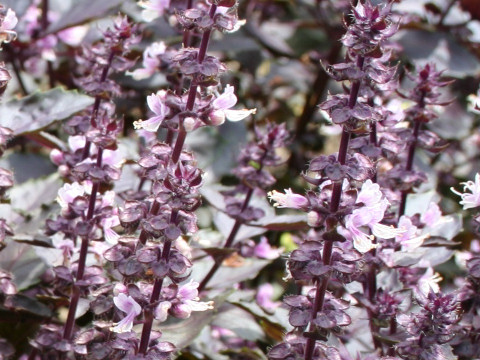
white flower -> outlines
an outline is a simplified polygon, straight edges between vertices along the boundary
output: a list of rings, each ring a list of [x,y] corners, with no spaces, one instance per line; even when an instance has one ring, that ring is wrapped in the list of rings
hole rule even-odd
[[[130,296],[128,296],[123,293],[119,293],[113,300],[116,307],[127,314],[124,319],[117,323],[116,326],[110,328],[111,331],[119,333],[128,332],[132,330],[134,318],[141,313],[141,308],[139,304]]]
[[[160,90],[156,94],[152,94],[147,97],[147,102],[150,109],[156,116],[144,121],[142,120],[135,121],[133,124],[136,129],[142,129],[153,132],[157,131],[169,110],[165,103],[167,92],[164,90]]]
[[[433,226],[441,219],[442,215],[441,211],[437,203],[431,201],[426,211],[421,214],[420,220],[428,226],[431,227]]]
[[[168,310],[172,307],[172,303],[168,301],[163,301],[156,307],[155,312],[155,320],[156,318],[159,322],[163,322],[167,320],[168,316]]]
[[[353,239],[353,244],[356,250],[362,253],[365,253],[377,247],[377,245],[373,241],[375,237],[386,239],[393,238],[404,232],[404,230],[385,225],[380,223],[384,216],[385,211],[389,204],[388,200],[384,198],[377,203],[371,206],[367,206],[356,209],[351,214],[346,216],[345,227],[349,232]],[[369,227],[371,234],[366,233],[361,229],[364,227]]]
[[[76,197],[85,195],[87,191],[86,192],[85,186],[77,182],[70,184],[66,183],[63,187],[58,190],[58,195],[56,199],[60,206],[63,212],[64,211],[68,210],[69,203],[70,205]]]
[[[101,219],[101,224],[103,228],[105,241],[112,245],[113,245],[117,244],[119,236],[112,228],[121,224],[117,215],[114,215],[109,217]]]
[[[217,97],[212,103],[213,110],[210,112],[209,117],[213,125],[222,125],[226,118],[230,121],[236,122],[244,119],[251,114],[255,114],[257,109],[252,109],[230,110],[237,102],[237,98],[234,93],[234,86],[227,85],[225,89],[224,93]]]
[[[293,193],[291,189],[284,189],[285,193],[281,193],[275,190],[271,191],[267,194],[270,201],[274,202],[273,206],[280,208],[289,208],[298,209],[308,206],[309,202],[307,198],[301,195]]]
[[[434,273],[433,268],[429,267],[423,275],[422,275],[418,281],[418,290],[420,290],[423,294],[427,296],[430,291],[432,291],[436,293],[438,293],[440,289],[438,283],[443,279],[440,275],[439,273]]]
[[[198,290],[199,283],[195,282],[192,279],[190,282],[181,286],[178,291],[177,296],[177,300],[180,302],[172,305],[172,311],[176,317],[181,318],[188,318],[193,311],[205,311],[213,308],[213,301],[205,302],[199,301]]]
[[[58,32],[58,36],[62,42],[66,43],[67,45],[74,46],[79,46],[82,42],[86,35],[89,29],[89,25],[81,25],[83,26],[78,26],[70,27]]]
[[[143,54],[143,62],[142,60],[143,67],[135,70],[132,72],[127,72],[127,76],[128,75],[132,76],[135,80],[142,80],[151,77],[157,71],[160,64],[160,59],[157,57],[164,54],[166,50],[166,46],[164,42],[153,42],[150,46],[146,48]]]
[[[472,181],[462,182],[461,185],[464,185],[464,190],[463,188],[464,193],[461,193],[452,187],[451,191],[457,195],[461,196],[462,200],[459,202],[463,207],[464,210],[471,208],[474,208],[480,206],[480,175],[478,172],[475,177],[475,182]],[[470,193],[465,192],[468,190]]]
[[[14,11],[10,9],[8,9],[6,14],[3,20],[0,24],[0,46],[3,42],[8,43],[15,39],[16,37],[16,32],[12,30],[16,25],[18,22],[18,20]]]
[[[417,227],[413,225],[409,217],[404,215],[400,217],[398,224],[398,228],[403,230],[403,233],[398,234],[395,238],[395,241],[400,244],[402,251],[407,251],[415,249],[421,246],[426,238],[428,238],[429,234],[420,235],[422,236],[417,236]]]
[[[362,185],[362,187],[356,198],[356,203],[362,203],[366,206],[373,206],[381,201],[383,195],[380,189],[380,184],[374,183],[369,179]]]
[[[239,20],[237,19],[231,28],[227,29],[226,28],[226,32],[231,33],[235,32],[241,28],[242,26],[246,24],[246,20]],[[226,16],[228,16],[228,13],[232,11],[232,8],[230,7],[218,6],[216,10],[216,14],[220,14]]]
[[[166,8],[170,7],[170,0],[148,0],[144,1],[139,1],[138,5],[145,9],[142,12],[142,17],[144,21],[150,22],[159,17],[163,15]]]

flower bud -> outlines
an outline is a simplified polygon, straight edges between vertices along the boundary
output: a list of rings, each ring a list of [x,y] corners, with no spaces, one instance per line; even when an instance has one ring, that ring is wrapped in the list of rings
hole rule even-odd
[[[195,119],[191,117],[188,117],[184,119],[183,125],[185,129],[186,132],[190,132],[194,130],[195,128]]]
[[[214,110],[216,111],[212,111],[209,115],[209,118],[213,126],[217,126],[222,125],[225,121],[225,112],[222,110]]]
[[[307,215],[307,224],[312,227],[316,227],[320,226],[322,219],[319,214],[315,211],[309,211]]]
[[[53,149],[50,153],[50,158],[51,160],[55,165],[59,166],[64,163],[64,156],[63,152],[57,149]]]

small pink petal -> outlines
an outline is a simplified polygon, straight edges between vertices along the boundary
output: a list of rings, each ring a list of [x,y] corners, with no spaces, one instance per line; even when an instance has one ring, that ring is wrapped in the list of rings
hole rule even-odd
[[[82,41],[85,37],[90,27],[86,26],[74,26],[76,27],[71,27],[63,30],[61,31],[57,34],[61,41],[71,46],[76,46],[80,45]]]
[[[234,106],[237,102],[237,98],[234,93],[234,87],[229,85],[228,84],[223,94],[218,97],[212,102],[212,106],[216,109],[225,110],[225,109],[229,109]]]

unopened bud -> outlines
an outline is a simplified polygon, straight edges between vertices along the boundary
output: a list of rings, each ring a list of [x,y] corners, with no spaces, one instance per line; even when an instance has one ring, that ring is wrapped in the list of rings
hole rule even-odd
[[[223,110],[214,110],[216,111],[212,111],[209,115],[209,117],[213,126],[217,126],[222,125],[225,121],[225,114]]]
[[[307,215],[307,224],[312,227],[318,227],[320,224],[322,219],[316,211],[309,211]]]
[[[186,132],[190,132],[195,129],[195,119],[191,117],[188,117],[184,119],[183,127],[184,126]]]

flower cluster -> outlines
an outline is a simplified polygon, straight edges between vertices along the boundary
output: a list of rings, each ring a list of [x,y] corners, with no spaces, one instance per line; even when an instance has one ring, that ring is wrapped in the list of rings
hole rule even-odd
[[[197,218],[195,212],[201,204],[200,191],[203,173],[198,167],[193,154],[184,150],[185,139],[188,132],[207,125],[219,125],[227,119],[240,120],[255,112],[251,110],[233,110],[237,100],[232,86],[227,85],[223,93],[219,95],[217,78],[226,68],[217,58],[206,53],[211,31],[218,28],[221,20],[217,13],[221,7],[214,3],[206,13],[202,1],[195,8],[177,11],[177,17],[183,19],[197,13],[206,15],[201,29],[179,21],[184,28],[184,35],[192,31],[203,31],[200,49],[185,47],[179,50],[157,43],[145,49],[143,67],[130,73],[136,79],[154,74],[158,70],[166,70],[172,89],[158,91],[147,97],[147,105],[154,115],[148,119],[135,121],[134,126],[145,138],[148,144],[137,162],[141,188],[148,185],[151,190],[139,192],[129,191],[124,193],[125,202],[119,213],[119,220],[125,232],[125,236],[119,238],[118,243],[104,252],[104,256],[116,273],[128,284],[114,300],[116,308],[124,313],[121,320],[109,329],[130,346],[139,356],[169,358],[174,347],[159,341],[159,337],[153,329],[154,324],[167,321],[167,317],[188,318],[193,311],[206,311],[212,309],[213,301],[199,302],[198,292],[199,284],[195,282],[184,283],[190,275],[191,261],[191,251],[185,240],[197,231]],[[168,7],[163,3],[156,4],[144,2],[140,5],[145,8],[144,15],[152,18],[152,10],[161,16]],[[167,129],[167,138],[165,142],[157,141],[143,132],[155,133],[161,129]],[[136,322],[143,322],[140,340],[135,336],[127,336]],[[225,17],[235,19],[235,8]],[[189,90],[184,92],[182,86],[189,82]],[[169,350],[162,352],[162,346]]]
[[[114,229],[121,225],[115,201],[115,191],[102,189],[120,178],[122,162],[117,150],[117,137],[123,128],[123,121],[116,119],[114,104],[110,100],[112,96],[120,92],[118,86],[108,76],[109,71],[124,71],[134,64],[124,57],[131,44],[138,41],[134,27],[125,18],[119,17],[114,22],[114,30],[109,29],[104,32],[104,41],[84,51],[84,57],[78,58],[82,65],[88,64],[88,73],[78,81],[86,91],[95,97],[94,105],[82,113],[69,120],[65,125],[65,130],[70,136],[68,140],[69,148],[62,151],[55,149],[49,154],[52,160],[59,168],[61,175],[70,180],[58,192],[57,201],[60,206],[60,215],[55,219],[48,219],[46,233],[58,237],[56,244],[60,259],[52,269],[54,276],[52,281],[55,293],[70,299],[67,321],[63,329],[46,323],[32,343],[36,351],[68,354],[72,352],[80,354],[84,351],[84,347],[76,348],[80,343],[75,335],[75,315],[80,300],[88,302],[95,313],[95,293],[108,294],[107,276],[103,269],[104,262],[103,254],[107,247],[116,244],[120,236]],[[60,338],[62,346],[55,345]]]
[[[458,323],[460,319],[460,305],[454,294],[443,294],[430,291],[426,296],[420,292],[417,296],[417,301],[421,309],[420,313],[409,315],[398,315],[397,318],[399,323],[405,328],[408,335],[407,339],[397,345],[397,351],[400,356],[405,359],[437,359],[440,354],[452,353],[447,343],[454,338],[458,330]]]

